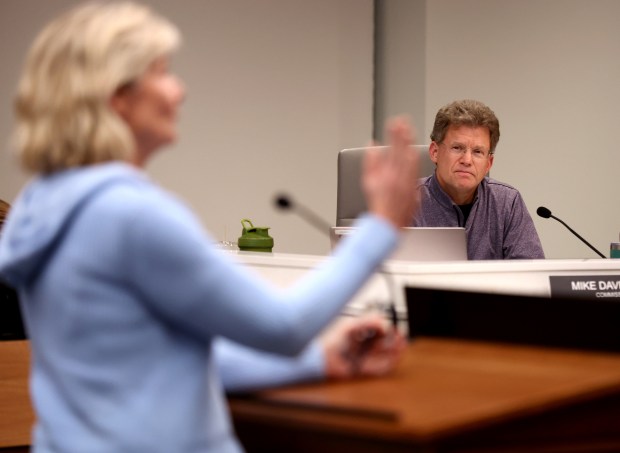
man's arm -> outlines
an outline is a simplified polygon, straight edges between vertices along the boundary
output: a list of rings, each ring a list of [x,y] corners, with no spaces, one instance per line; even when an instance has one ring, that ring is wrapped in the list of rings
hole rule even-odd
[[[541,242],[535,227],[534,223],[519,192],[513,200],[511,211],[511,216],[505,236],[503,248],[504,259],[544,259],[545,257]]]

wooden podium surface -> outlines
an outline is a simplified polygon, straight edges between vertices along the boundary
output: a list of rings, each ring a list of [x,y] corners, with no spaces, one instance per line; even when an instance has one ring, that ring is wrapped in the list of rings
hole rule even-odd
[[[336,451],[373,452],[381,451],[464,452],[620,452],[620,354],[545,348],[422,337],[409,344],[402,361],[393,374],[385,378],[300,385],[229,398],[236,429],[248,452],[296,451],[326,453]],[[27,382],[29,349],[27,341],[0,341],[0,453],[26,451],[34,418],[29,399]]]
[[[394,374],[385,378],[303,385],[229,398],[239,437],[249,452],[262,451],[330,452],[335,451],[373,452],[380,451],[467,452],[603,452],[620,451],[620,354],[614,354],[442,339],[420,338],[410,344],[404,358]]]
[[[19,340],[21,341],[0,341],[0,452],[27,451],[27,447],[30,443],[31,428],[34,421],[34,415],[30,404],[28,383],[29,363],[29,341]]]

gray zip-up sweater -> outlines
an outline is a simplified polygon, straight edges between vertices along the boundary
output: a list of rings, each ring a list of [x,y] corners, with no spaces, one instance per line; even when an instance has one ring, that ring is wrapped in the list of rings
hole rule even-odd
[[[531,217],[518,190],[508,184],[486,177],[482,181],[478,187],[469,216],[465,223],[462,211],[441,188],[435,175],[421,179],[417,189],[420,196],[420,207],[412,226],[421,227],[465,227],[467,232],[468,260],[520,259],[544,259],[543,249]]]

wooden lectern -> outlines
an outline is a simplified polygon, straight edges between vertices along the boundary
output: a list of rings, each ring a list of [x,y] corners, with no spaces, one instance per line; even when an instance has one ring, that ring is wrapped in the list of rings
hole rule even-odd
[[[230,397],[229,401],[238,435],[248,452],[272,452],[285,451],[326,453],[337,451],[366,452],[612,452],[620,451],[620,354],[421,337],[409,344],[403,360],[392,375],[384,378],[302,385]],[[0,453],[27,452],[34,418],[28,395],[28,341],[6,341],[0,343]]]
[[[29,364],[29,343],[25,340],[14,340],[10,341],[0,341],[0,453],[16,453],[29,451],[31,427],[34,421],[34,415],[30,403],[28,382]]]
[[[409,306],[410,327],[413,337],[400,364],[392,374],[384,378],[307,384],[229,397],[235,428],[247,452],[401,452],[452,453],[461,452],[596,453],[620,452],[620,330],[616,327],[620,318],[620,304],[550,300],[521,299],[510,296],[450,295],[407,288],[415,306]],[[0,453],[27,452],[34,418],[28,390],[29,345],[27,340],[0,341]]]
[[[404,359],[393,375],[380,379],[306,385],[229,398],[239,437],[249,451],[335,452],[339,451],[380,452],[611,452],[620,452],[620,353],[620,304],[613,300],[587,300],[533,297],[406,287],[406,295],[410,343]]]
[[[412,342],[396,372],[386,378],[304,385],[241,396],[231,396],[229,400],[238,435],[248,452],[292,451],[297,452],[470,452],[587,453],[620,451],[620,354],[614,354],[435,338],[419,338]]]

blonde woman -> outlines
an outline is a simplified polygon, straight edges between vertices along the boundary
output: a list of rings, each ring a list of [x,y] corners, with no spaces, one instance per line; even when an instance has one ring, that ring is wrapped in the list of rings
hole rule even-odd
[[[405,121],[396,119],[390,128],[391,146],[386,154],[369,154],[363,180],[370,212],[358,224],[359,230],[323,267],[288,291],[277,290],[247,273],[210,245],[212,240],[185,205],[149,180],[142,169],[161,147],[176,140],[176,117],[185,94],[183,85],[171,71],[168,59],[181,41],[177,29],[165,19],[137,4],[104,2],[82,5],[51,22],[37,37],[28,56],[16,99],[16,144],[21,165],[36,175],[14,203],[0,243],[0,275],[18,289],[33,354],[31,386],[37,421],[33,436],[33,452],[234,452],[242,450],[231,429],[222,386],[264,385],[304,378],[345,377],[359,370],[333,351],[356,352],[346,328],[329,348],[312,339],[330,322],[398,242],[398,227],[405,225],[414,213],[413,196],[417,166],[415,154],[408,151],[413,137]],[[393,367],[401,341],[378,345],[362,358],[362,372],[379,375]],[[356,324],[386,334],[384,324],[377,319]]]

